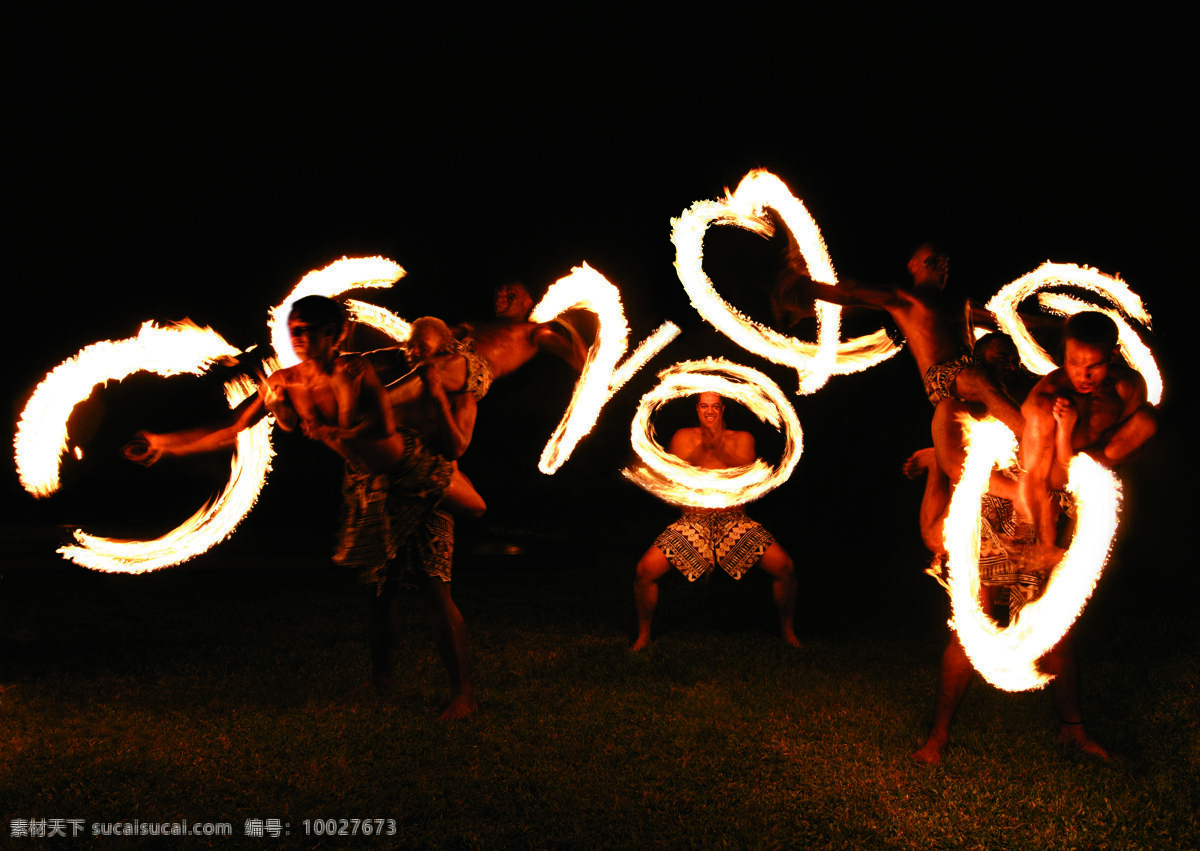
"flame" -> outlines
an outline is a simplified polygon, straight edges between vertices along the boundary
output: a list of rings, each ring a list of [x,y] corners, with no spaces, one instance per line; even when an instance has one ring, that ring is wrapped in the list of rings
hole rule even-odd
[[[206,551],[227,538],[253,507],[264,484],[274,453],[271,444],[269,418],[265,418],[254,426],[239,432],[229,481],[219,495],[182,524],[158,539],[144,541],[111,539],[90,535],[81,530],[73,532],[79,546],[69,545],[57,550],[66,558],[82,566],[107,572],[140,573],[176,565]],[[226,396],[231,410],[257,391],[255,383],[246,376],[240,376],[225,385]],[[278,369],[278,362],[264,364],[270,373]]]
[[[345,302],[352,321],[375,328],[399,343],[406,343],[411,336],[411,324],[397,316],[392,312],[378,306],[356,300],[350,299]]]
[[[551,285],[529,316],[536,323],[548,322],[567,310],[581,307],[595,314],[598,321],[597,333],[564,416],[542,452],[538,467],[543,473],[552,474],[567,460],[580,439],[594,428],[601,409],[622,385],[655,354],[678,335],[679,329],[671,323],[665,323],[643,342],[618,370],[617,365],[627,349],[629,333],[619,293],[616,288],[599,273],[585,263]]]
[[[802,430],[794,410],[781,389],[764,374],[751,368],[721,359],[710,359],[677,363],[659,373],[660,383],[642,397],[631,430],[633,448],[645,464],[622,470],[622,474],[646,491],[674,505],[709,508],[724,508],[753,501],[786,481],[793,471],[802,453]],[[760,419],[783,431],[786,445],[778,467],[773,469],[760,458],[745,466],[721,469],[697,468],[668,453],[655,441],[650,420],[660,406],[670,400],[702,393],[713,392],[744,405]]]
[[[1016,441],[1009,428],[990,417],[983,421],[964,419],[967,451],[962,477],[954,492],[945,524],[945,539],[953,616],[951,623],[974,667],[993,685],[1011,691],[1038,688],[1053,678],[1037,670],[1036,662],[1060,641],[1085,606],[1103,570],[1116,528],[1121,489],[1116,476],[1085,454],[1079,453],[1071,460],[1067,489],[1076,500],[1077,517],[1076,532],[1067,552],[1052,573],[1040,598],[1026,605],[1011,625],[1001,629],[978,608],[980,582],[978,569],[980,522],[979,504],[994,465],[1009,466],[1016,458]]]
[[[1044,375],[1058,368],[1050,356],[1037,344],[1017,314],[1017,308],[1024,299],[1041,289],[1053,286],[1071,286],[1092,291],[1110,300],[1120,311],[1095,306],[1066,295],[1043,293],[1039,295],[1039,303],[1051,313],[1064,316],[1086,310],[1102,312],[1114,320],[1119,330],[1119,347],[1123,356],[1146,380],[1149,401],[1155,405],[1160,404],[1163,387],[1161,375],[1152,354],[1124,317],[1128,316],[1147,328],[1151,328],[1151,318],[1140,299],[1121,278],[1106,275],[1093,268],[1047,262],[1035,270],[1004,286],[987,304],[987,309],[993,313],[1001,330],[1012,338],[1026,367],[1035,373]]]
[[[841,307],[825,302],[817,302],[818,343],[806,343],[755,322],[721,299],[703,268],[703,237],[710,224],[734,225],[766,237],[773,233],[773,227],[763,214],[766,206],[776,211],[795,237],[814,281],[836,286],[837,278],[821,233],[809,212],[778,177],[761,169],[748,172],[735,191],[720,201],[699,201],[673,221],[672,241],[676,248],[676,271],[696,310],[717,329],[746,350],[797,371],[800,394],[811,394],[824,385],[831,375],[858,372],[889,358],[900,351],[883,330],[839,344]]]
[[[101,341],[86,347],[51,371],[36,389],[22,413],[14,441],[16,465],[22,486],[35,497],[46,497],[60,487],[59,473],[62,455],[67,451],[67,422],[75,406],[87,399],[97,385],[113,380],[118,381],[138,371],[147,371],[166,376],[183,373],[202,374],[215,362],[231,358],[241,353],[212,329],[199,327],[186,321],[171,327],[160,327],[150,322],[143,324],[136,337],[118,341]]]
[[[271,309],[268,320],[272,345],[282,365],[288,367],[298,364],[301,360],[294,353],[287,327],[287,321],[293,301],[311,295],[320,295],[332,298],[351,288],[372,287],[390,287],[405,274],[405,270],[393,261],[382,257],[360,258],[343,258],[324,268],[307,273],[281,304]],[[358,321],[360,308],[365,322],[394,337],[407,323],[384,310],[361,302],[351,304],[351,314]]]

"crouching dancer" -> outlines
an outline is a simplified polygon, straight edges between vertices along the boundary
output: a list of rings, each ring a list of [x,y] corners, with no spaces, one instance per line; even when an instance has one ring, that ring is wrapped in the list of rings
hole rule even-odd
[[[638,652],[650,643],[652,617],[658,601],[658,582],[674,565],[692,582],[712,571],[718,565],[737,580],[757,564],[773,578],[772,594],[779,613],[784,641],[793,646],[800,646],[794,631],[794,613],[796,590],[793,561],[765,528],[745,515],[740,505],[726,509],[687,509],[681,519],[664,530],[638,562],[634,588],[638,622],[638,635],[631,649]],[[727,430],[723,419],[724,403],[719,394],[707,392],[699,395],[697,403],[699,427],[679,429],[668,444],[668,451],[694,466],[709,469],[720,469],[751,464],[756,456],[753,436],[748,432]]]
[[[444,376],[463,366],[459,357],[427,357],[417,371],[423,391],[393,411],[386,391],[366,358],[337,351],[347,331],[346,315],[337,301],[312,295],[295,301],[288,322],[294,350],[303,362],[277,372],[261,383],[259,392],[234,411],[229,425],[168,434],[143,433],[125,449],[128,458],[149,465],[165,455],[189,454],[231,446],[238,432],[253,425],[269,412],[286,431],[299,427],[308,438],[323,442],[346,460],[343,514],[335,562],[359,570],[361,578],[372,587],[369,624],[373,685],[390,686],[397,620],[396,592],[402,573],[412,573],[427,603],[434,639],[450,679],[451,702],[441,716],[444,721],[465,717],[477,708],[470,687],[465,626],[449,590],[453,534],[454,501],[444,499],[456,473],[453,461],[467,448],[475,423],[475,399],[468,393],[446,394]],[[482,502],[461,476],[454,486],[466,496],[464,512],[475,513]]]

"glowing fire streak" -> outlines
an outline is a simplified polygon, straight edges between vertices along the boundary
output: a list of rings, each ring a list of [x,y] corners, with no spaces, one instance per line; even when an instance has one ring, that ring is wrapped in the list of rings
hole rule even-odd
[[[107,539],[76,530],[74,536],[79,545],[60,548],[58,552],[81,566],[109,572],[140,573],[176,565],[206,551],[227,538],[253,507],[264,484],[274,452],[271,446],[269,418],[265,418],[254,426],[239,433],[228,482],[222,492],[181,525],[158,539],[146,541]],[[225,384],[227,400],[231,409],[256,392],[256,384],[244,375]],[[278,368],[278,364],[266,364],[269,372]]]
[[[159,327],[150,322],[143,324],[136,337],[118,341],[101,341],[86,347],[51,371],[37,388],[22,413],[14,441],[17,470],[23,487],[36,497],[46,497],[58,489],[61,458],[68,449],[67,423],[75,406],[88,398],[97,385],[114,380],[118,381],[138,371],[147,371],[166,376],[182,373],[202,374],[214,363],[241,354],[214,331],[186,322],[170,327]]]
[[[375,328],[397,342],[402,344],[408,341],[411,336],[411,324],[386,309],[367,303],[351,299],[345,302],[352,321]]]
[[[381,257],[365,258],[343,258],[326,267],[307,273],[280,305],[270,310],[268,324],[271,331],[272,345],[283,367],[289,367],[301,363],[292,347],[287,325],[292,303],[300,298],[312,295],[320,295],[332,298],[352,288],[373,287],[390,287],[406,273],[396,262]],[[372,320],[383,315],[372,312],[365,324],[373,324]],[[393,315],[392,319],[399,323],[404,322]],[[392,333],[385,327],[380,327],[384,333]],[[397,327],[386,321],[387,327]],[[374,310],[384,312],[380,307]]]
[[[763,214],[766,206],[776,211],[796,239],[814,282],[837,285],[837,279],[824,241],[812,216],[779,178],[761,169],[748,173],[734,192],[721,201],[699,201],[672,221],[677,274],[697,311],[718,330],[750,352],[797,370],[800,394],[815,393],[832,375],[859,372],[890,357],[899,350],[883,330],[839,344],[841,307],[820,300],[816,306],[818,342],[811,345],[752,321],[721,298],[703,269],[703,237],[710,224],[734,225],[766,237],[773,233],[773,227]]]
[[[1008,284],[989,300],[986,308],[993,313],[1001,330],[1012,338],[1026,367],[1035,373],[1045,375],[1058,367],[1053,360],[1035,341],[1017,314],[1017,308],[1023,300],[1039,290],[1054,286],[1071,286],[1092,291],[1110,300],[1124,315],[1065,296],[1041,294],[1038,299],[1045,308],[1062,316],[1084,310],[1104,312],[1118,324],[1122,355],[1146,378],[1150,400],[1156,406],[1161,399],[1162,380],[1153,357],[1123,316],[1128,316],[1147,328],[1151,328],[1151,318],[1140,298],[1119,278],[1106,275],[1093,268],[1047,262],[1035,270]]]
[[[1077,527],[1069,549],[1051,575],[1040,598],[1026,605],[1012,624],[1002,630],[979,609],[979,547],[980,501],[994,465],[1008,466],[1015,458],[1016,440],[1006,426],[990,418],[983,422],[965,420],[968,448],[963,475],[954,492],[945,524],[945,545],[949,556],[948,567],[953,616],[951,621],[973,666],[994,686],[1013,691],[1040,687],[1052,678],[1038,671],[1035,662],[1061,640],[1088,600],[1103,569],[1116,528],[1121,488],[1115,476],[1083,453],[1075,456],[1070,465],[1067,489],[1076,500]]]
[[[765,375],[754,369],[721,359],[710,359],[677,363],[659,373],[660,383],[642,397],[631,430],[633,448],[645,465],[624,469],[622,474],[650,493],[674,505],[709,508],[722,508],[749,503],[788,480],[802,453],[802,430],[794,410],[781,389]],[[704,392],[713,392],[742,404],[763,421],[783,431],[785,446],[778,468],[773,469],[760,458],[745,466],[721,469],[699,469],[666,452],[654,439],[651,420],[661,405],[673,399],[695,395]]]
[[[567,460],[580,439],[594,427],[602,408],[616,391],[643,365],[680,332],[672,323],[665,323],[643,342],[618,371],[617,364],[627,349],[629,332],[619,294],[615,286],[585,263],[552,285],[530,315],[530,320],[537,323],[548,322],[567,310],[581,308],[592,312],[598,319],[597,333],[564,416],[542,452],[538,467],[543,473],[552,474]]]

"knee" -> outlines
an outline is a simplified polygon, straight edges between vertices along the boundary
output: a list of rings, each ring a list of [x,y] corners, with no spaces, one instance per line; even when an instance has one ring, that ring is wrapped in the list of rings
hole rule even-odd
[[[653,549],[642,556],[636,567],[635,576],[635,583],[641,585],[651,584],[657,581],[664,572],[662,562],[664,558],[657,550]]]
[[[762,563],[763,569],[776,579],[781,580],[788,580],[794,577],[794,560],[785,552],[781,551],[772,555],[768,558],[764,558]]]
[[[1152,406],[1145,404],[1138,409],[1131,417],[1131,421],[1135,428],[1137,436],[1143,441],[1148,439],[1156,433],[1158,425],[1156,412]]]

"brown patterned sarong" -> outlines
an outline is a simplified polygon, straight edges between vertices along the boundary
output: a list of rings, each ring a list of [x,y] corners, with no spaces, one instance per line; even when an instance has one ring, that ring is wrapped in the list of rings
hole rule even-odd
[[[453,545],[453,519],[445,512],[436,508],[448,486],[452,470],[451,462],[427,449],[417,433],[408,429],[399,429],[405,443],[405,455],[388,470],[373,474],[362,472],[347,464],[343,484],[343,508],[334,560],[341,566],[358,570],[363,584],[374,584],[380,592],[386,582],[414,570],[450,582]]]
[[[464,389],[472,394],[477,400],[482,400],[487,393],[494,379],[493,369],[489,361],[475,350],[473,344],[473,339],[469,336],[461,340],[457,340],[452,338],[448,350],[465,358],[467,369],[467,381]]]
[[[942,401],[947,399],[966,402],[954,392],[954,385],[958,375],[963,369],[975,365],[974,356],[970,352],[966,352],[954,360],[932,365],[923,376],[924,387],[930,402],[935,408]]]
[[[1035,546],[1033,527],[1016,515],[1010,500],[985,493],[981,500],[979,572],[981,584],[986,587],[1005,587],[1008,592],[1008,604],[1010,624],[1025,605],[1037,599],[1044,589],[1046,579],[1043,575],[1027,570],[1025,565]]]
[[[772,535],[760,524],[746,516],[740,507],[726,509],[687,509],[679,521],[671,525],[658,536],[654,544],[671,563],[693,582],[709,573],[718,565],[734,579],[738,579],[757,563],[775,541]]]

